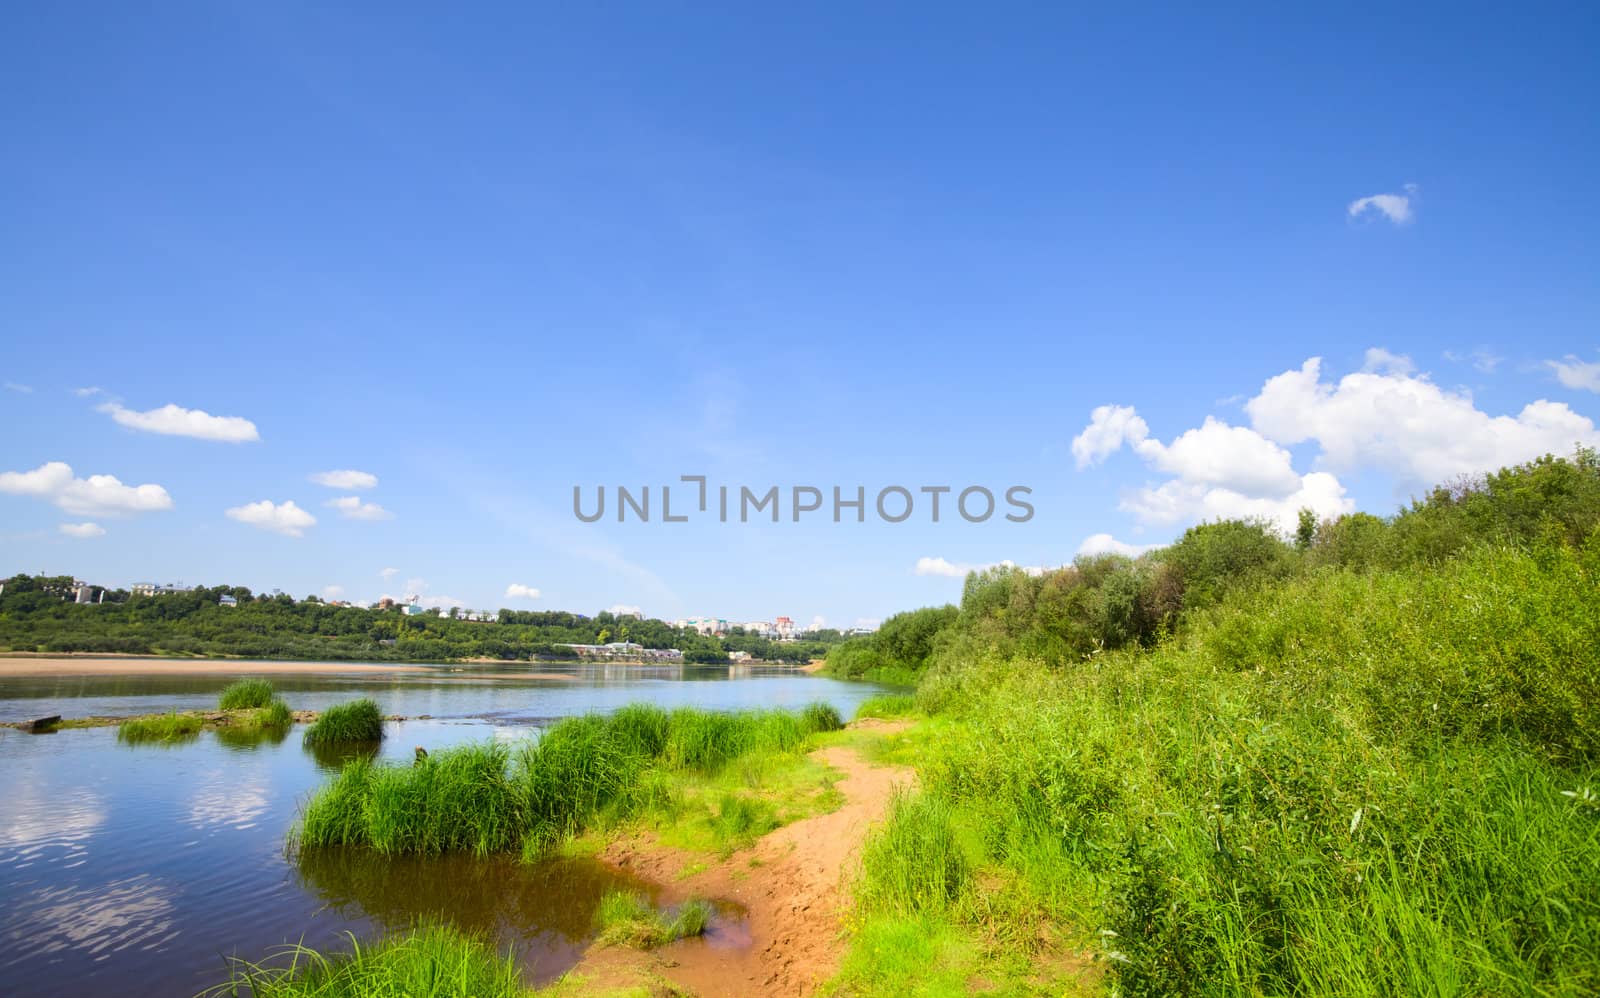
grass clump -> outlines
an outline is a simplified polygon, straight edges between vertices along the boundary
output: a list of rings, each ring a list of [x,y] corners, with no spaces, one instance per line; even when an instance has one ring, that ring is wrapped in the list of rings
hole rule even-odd
[[[128,744],[175,742],[196,738],[203,726],[203,719],[199,714],[171,712],[167,714],[126,719],[118,726],[117,739]]]
[[[802,710],[800,718],[801,727],[807,734],[836,731],[844,728],[844,722],[838,710],[829,703],[818,701],[808,705]]]
[[[585,830],[652,814],[677,819],[687,813],[702,813],[710,840],[725,854],[783,823],[777,808],[750,795],[771,773],[798,767],[815,776],[815,767],[801,755],[808,739],[803,718],[779,710],[723,713],[687,708],[667,712],[650,706],[631,706],[611,714],[569,718],[550,727],[539,739],[514,750],[493,743],[445,750],[409,766],[380,766],[359,758],[349,763],[309,801],[296,837],[301,846],[367,845],[386,853],[495,852],[520,851],[526,858],[541,855]]]
[[[229,980],[202,993],[202,998],[249,995],[258,998],[371,998],[381,996],[416,998],[522,998],[530,994],[512,957],[499,955],[488,943],[448,926],[432,926],[365,945],[353,937],[350,953],[329,956],[302,946],[290,947],[265,965],[234,961]]]
[[[916,712],[915,696],[909,694],[883,694],[866,699],[859,704],[854,715],[855,719],[872,718],[896,718],[908,716]]]
[[[596,923],[600,931],[599,939],[602,943],[645,949],[654,948],[679,939],[703,934],[710,920],[711,906],[705,900],[691,898],[672,913],[657,908],[640,892],[614,891],[603,897],[596,915]]]
[[[382,716],[376,703],[369,699],[364,698],[332,706],[322,712],[315,722],[310,725],[304,736],[304,744],[312,746],[380,741],[383,737]]]
[[[264,708],[272,701],[274,692],[271,682],[262,678],[250,678],[234,682],[224,689],[219,699],[219,708],[226,711]]]

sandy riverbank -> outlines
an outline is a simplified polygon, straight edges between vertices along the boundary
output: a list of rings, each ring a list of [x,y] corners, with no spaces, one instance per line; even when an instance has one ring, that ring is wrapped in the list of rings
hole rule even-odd
[[[199,659],[194,660],[134,657],[30,657],[0,657],[0,677],[97,676],[127,676],[148,675],[159,676],[335,674],[376,674],[439,671],[437,667],[402,663],[380,664],[333,662],[295,662]]]

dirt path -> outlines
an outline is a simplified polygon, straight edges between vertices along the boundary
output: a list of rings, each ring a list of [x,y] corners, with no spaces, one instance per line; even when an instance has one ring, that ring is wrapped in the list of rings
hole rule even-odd
[[[755,846],[680,881],[680,871],[701,857],[647,844],[620,843],[603,852],[604,859],[669,886],[672,895],[694,895],[736,901],[748,909],[749,946],[731,950],[700,940],[684,941],[647,955],[611,948],[594,948],[574,971],[595,986],[619,982],[618,975],[645,972],[699,996],[806,995],[835,973],[842,950],[841,932],[849,879],[869,828],[884,817],[894,788],[914,782],[914,772],[906,767],[870,765],[853,747],[830,747],[811,755],[842,774],[835,786],[846,802],[834,812],[797,821],[763,837]],[[886,733],[902,729],[904,724],[878,721],[869,726]]]

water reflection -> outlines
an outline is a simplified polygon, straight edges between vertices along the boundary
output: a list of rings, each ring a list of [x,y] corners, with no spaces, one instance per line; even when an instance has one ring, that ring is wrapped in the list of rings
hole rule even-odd
[[[216,730],[216,740],[225,747],[240,752],[249,752],[264,746],[275,746],[285,742],[292,729],[292,725],[280,728],[266,727],[221,727]]]
[[[299,884],[317,894],[326,906],[346,916],[366,916],[388,931],[408,930],[421,917],[439,919],[513,947],[523,965],[538,982],[548,981],[573,965],[595,933],[595,916],[602,895],[615,890],[638,891],[658,902],[659,887],[595,860],[555,858],[529,864],[510,857],[385,857],[369,849],[349,848],[301,849],[293,859]]]
[[[174,924],[174,905],[170,888],[162,881],[146,874],[86,890],[79,888],[45,889],[28,898],[29,947],[46,955],[70,949],[79,949],[98,962],[117,952],[132,947],[146,950],[158,948],[177,934]]]
[[[305,752],[313,761],[318,769],[324,773],[337,774],[346,763],[357,759],[371,761],[376,759],[382,748],[382,742],[364,743],[322,743],[303,746]]]

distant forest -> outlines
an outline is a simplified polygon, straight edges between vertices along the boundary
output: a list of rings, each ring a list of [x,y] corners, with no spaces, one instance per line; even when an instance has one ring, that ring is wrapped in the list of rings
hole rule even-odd
[[[474,658],[521,660],[573,658],[560,644],[600,644],[623,640],[654,649],[677,648],[689,663],[727,663],[730,652],[743,651],[760,660],[795,663],[822,657],[843,637],[835,630],[818,631],[794,642],[776,642],[737,628],[718,639],[656,619],[641,619],[602,612],[593,617],[566,612],[499,611],[498,619],[474,622],[435,610],[407,616],[401,610],[332,606],[313,596],[298,600],[285,594],[257,595],[240,586],[201,587],[179,593],[132,597],[124,591],[107,591],[105,603],[74,604],[71,576],[15,576],[5,581],[0,597],[0,649],[43,653],[111,653],[300,660],[442,662]],[[223,596],[235,597],[238,606],[222,606]]]

